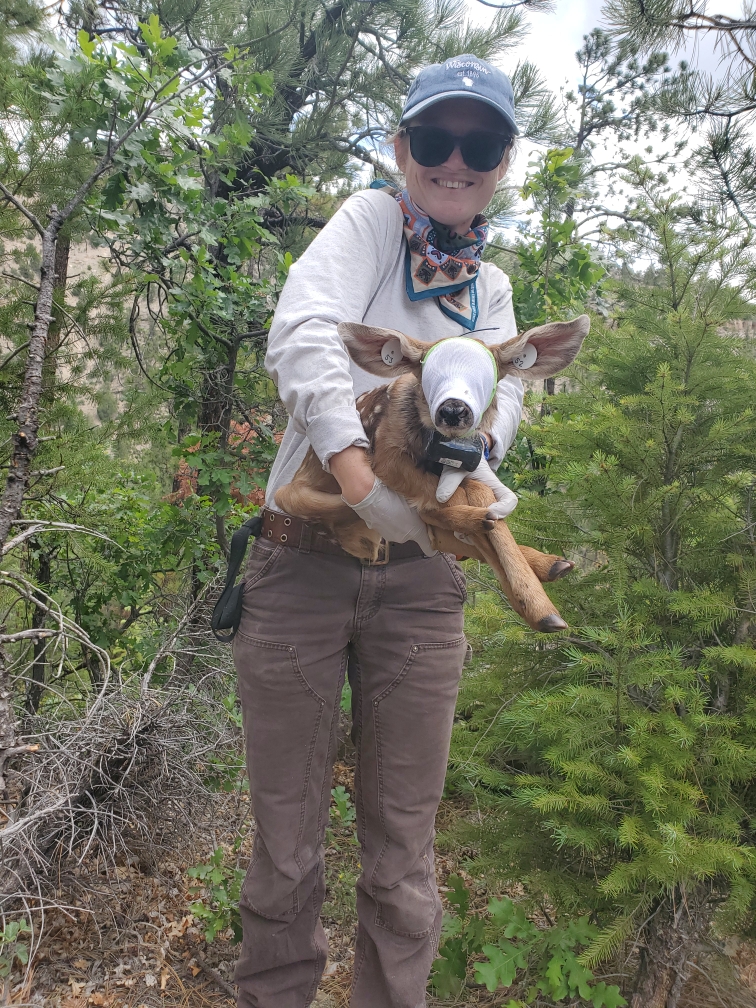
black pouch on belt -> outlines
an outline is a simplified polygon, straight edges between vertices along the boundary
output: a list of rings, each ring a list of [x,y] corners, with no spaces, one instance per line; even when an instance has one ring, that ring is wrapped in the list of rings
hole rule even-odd
[[[250,536],[257,538],[260,534],[262,526],[262,517],[258,515],[245,522],[233,535],[231,540],[228,567],[224,589],[214,608],[211,620],[211,628],[214,635],[219,641],[226,643],[233,641],[240,623],[243,601],[244,581],[234,584],[245,556]],[[228,634],[220,634],[220,630],[229,630]]]

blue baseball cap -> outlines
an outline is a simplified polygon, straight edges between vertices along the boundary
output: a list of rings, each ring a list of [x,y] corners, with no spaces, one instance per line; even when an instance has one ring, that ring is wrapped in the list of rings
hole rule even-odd
[[[444,63],[428,65],[421,70],[412,82],[402,115],[400,124],[435,104],[448,99],[458,97],[472,98],[485,103],[499,112],[515,136],[519,134],[515,119],[514,96],[511,82],[503,72],[475,55],[465,54],[447,59]]]

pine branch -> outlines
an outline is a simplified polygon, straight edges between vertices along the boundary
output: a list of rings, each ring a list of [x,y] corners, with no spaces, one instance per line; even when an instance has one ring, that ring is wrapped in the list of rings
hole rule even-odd
[[[6,200],[18,210],[31,224],[40,236],[44,235],[45,229],[34,214],[26,208],[22,201],[15,197],[0,181],[0,192],[5,196]]]

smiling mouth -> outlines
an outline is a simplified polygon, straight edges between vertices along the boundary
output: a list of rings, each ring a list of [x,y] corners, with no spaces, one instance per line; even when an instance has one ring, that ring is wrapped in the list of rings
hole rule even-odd
[[[434,178],[432,180],[435,184],[448,189],[463,189],[472,186],[472,182],[463,180],[459,181],[443,180]]]

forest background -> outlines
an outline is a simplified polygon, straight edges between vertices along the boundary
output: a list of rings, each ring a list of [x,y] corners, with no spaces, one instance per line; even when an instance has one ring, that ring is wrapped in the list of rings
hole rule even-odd
[[[0,504],[0,994],[4,1004],[69,1006],[228,1003],[238,917],[234,910],[251,835],[230,652],[210,637],[207,618],[221,583],[231,532],[256,510],[286,417],[263,368],[266,331],[288,268],[349,193],[376,177],[398,177],[385,144],[413,73],[425,63],[469,51],[502,64],[512,75],[522,131],[517,189],[506,181],[489,211],[496,228],[487,254],[511,275],[520,329],[589,309],[594,323],[585,349],[567,376],[528,390],[526,419],[500,473],[522,497],[511,523],[519,540],[575,560],[575,573],[550,588],[571,629],[549,639],[529,631],[512,614],[486,571],[469,562],[468,634],[475,654],[463,680],[440,828],[439,881],[449,910],[431,983],[433,1003],[662,1007],[755,1003],[756,763],[754,298],[756,14],[668,0],[608,0],[577,56],[574,85],[554,94],[535,63],[517,59],[532,16],[543,34],[564,5],[535,1],[477,8],[471,22],[459,0],[318,0],[76,3],[42,8],[27,0],[0,0],[0,436],[3,488]],[[347,1004],[356,861],[347,698],[333,797],[325,919],[333,942],[321,1003]],[[709,73],[696,64],[698,38],[708,54]]]

